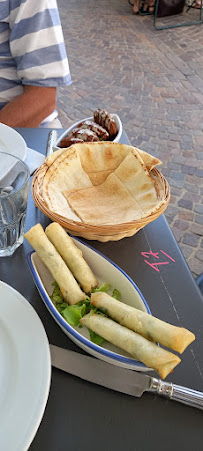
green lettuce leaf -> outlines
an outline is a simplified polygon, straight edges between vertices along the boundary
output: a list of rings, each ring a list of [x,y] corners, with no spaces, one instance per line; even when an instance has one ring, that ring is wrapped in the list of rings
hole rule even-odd
[[[69,305],[64,309],[61,312],[62,315],[70,325],[74,326],[78,326],[81,318],[83,317],[86,312],[86,305],[84,304],[80,306],[79,307],[76,303],[75,305],[69,306]]]
[[[100,336],[94,332],[90,329],[88,329],[90,334],[90,337],[91,341],[100,346],[103,343],[104,339]]]
[[[101,291],[104,292],[108,292],[110,290],[111,286],[109,283],[105,283],[103,284],[99,287],[97,288],[95,288],[91,291],[94,292],[92,293]]]
[[[64,299],[61,292],[59,287],[57,283],[53,281],[52,286],[54,286],[54,288],[51,297],[50,295],[51,300],[56,304],[65,302],[64,301]]]
[[[115,289],[113,291],[112,297],[116,299],[117,300],[121,299],[120,298],[120,294],[119,290]]]
[[[65,302],[59,287],[57,283],[53,282],[52,284],[54,288],[51,296],[50,297],[59,312],[68,323],[73,326],[78,326],[78,324],[81,329],[80,319],[86,314],[90,314],[96,313],[103,316],[109,316],[103,312],[92,306],[90,302],[90,297],[87,295],[85,300],[81,301],[74,305],[70,305],[66,302]],[[104,339],[90,329],[89,330],[90,336],[90,340],[99,346],[103,343]],[[100,291],[108,293],[112,286],[108,283],[104,283],[99,287],[92,290],[92,292],[98,292]],[[115,288],[113,291],[112,297],[118,300],[120,296],[120,292]]]

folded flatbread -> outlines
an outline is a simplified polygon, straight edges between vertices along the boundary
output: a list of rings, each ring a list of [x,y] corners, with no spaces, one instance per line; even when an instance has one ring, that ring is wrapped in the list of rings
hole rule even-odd
[[[44,176],[41,191],[45,203],[49,210],[53,211],[61,216],[66,217],[74,221],[80,221],[79,217],[75,215],[62,193],[64,190],[68,190],[82,188],[88,186],[93,186],[88,176],[81,166],[81,161],[76,149],[73,146],[59,154],[58,158],[51,160],[46,160],[50,166],[49,167]]]
[[[80,157],[81,163],[84,170],[88,175],[91,181],[94,186],[99,185],[105,181],[108,176],[116,169],[123,160],[129,151],[130,146],[125,145],[117,143],[108,142],[89,143],[76,144],[77,151]]]
[[[86,298],[85,294],[80,288],[74,277],[64,261],[46,235],[41,225],[38,224],[33,227],[24,235],[30,244],[35,250],[39,257],[47,267],[55,280],[59,286],[65,301],[66,301],[70,304],[74,304]]]
[[[91,298],[91,304],[107,314],[109,316],[120,324],[134,331],[148,339],[153,340],[159,343],[180,353],[184,351],[189,344],[195,340],[195,335],[185,328],[174,326],[135,308],[127,305],[115,299],[106,293],[102,292],[98,292],[96,293],[92,293]]]
[[[154,209],[158,202],[157,196],[153,180],[150,176],[148,171],[145,166],[142,162],[140,156],[139,159],[135,150],[128,154],[122,162],[117,168],[114,173],[129,192],[133,197],[139,205],[143,213],[145,213],[150,209]]]
[[[107,142],[103,142],[91,143],[79,143],[75,145],[75,147],[80,157],[81,163],[84,170],[88,175],[92,173],[97,173],[101,171],[109,171],[113,172],[117,168],[132,148],[134,147],[118,143]]]
[[[84,223],[85,227],[93,226],[114,225],[132,222],[143,218],[153,213],[164,203],[164,191],[156,190],[156,180],[151,170],[157,165],[161,164],[160,160],[149,154],[132,146],[104,141],[91,143],[77,143],[65,149],[60,149],[45,159],[43,176],[40,185],[36,187],[41,202],[47,210],[61,217],[77,223]]]
[[[119,164],[110,175],[107,175],[113,163],[117,164],[119,160],[115,156],[118,151],[118,147],[113,147],[114,158],[112,163],[112,154],[110,154],[109,161],[104,161],[108,154],[103,152],[98,153],[98,159],[101,159],[100,164],[101,172],[95,171],[96,164],[95,153],[90,152],[90,163],[91,171],[87,172],[91,175],[92,182],[98,186],[96,186],[80,189],[76,191],[68,190],[64,190],[63,193],[74,213],[85,223],[96,225],[109,225],[127,223],[144,217],[149,210],[153,211],[159,204],[153,179],[149,174],[148,170],[137,149],[133,148],[128,149],[127,155],[125,147],[124,152],[125,156]],[[86,160],[82,164],[85,169],[88,170],[88,165]],[[144,155],[148,165],[151,157],[148,158]],[[152,166],[155,162],[151,156]],[[105,164],[108,169],[104,171]],[[97,183],[102,180],[105,180],[100,184]],[[94,181],[93,174],[95,174],[96,178]],[[81,153],[81,163],[83,157]],[[108,146],[105,149],[107,152]]]
[[[96,287],[98,283],[96,278],[92,271],[83,257],[82,251],[75,245],[72,239],[59,223],[53,222],[45,229],[45,233],[65,262],[74,276],[77,280],[81,286],[83,290],[87,293],[91,292],[92,288]]]
[[[162,162],[157,158],[148,153],[137,148],[134,148],[134,152],[135,150],[140,156],[146,167],[149,172],[155,167],[162,164]]]
[[[62,149],[58,149],[58,150],[53,152],[52,154],[47,157],[46,156],[45,162],[48,167],[49,167],[53,164],[56,159],[66,151],[69,149],[65,148],[60,148]]]
[[[141,218],[144,214],[140,206],[118,178],[112,172],[101,185],[79,190],[70,195],[69,191],[64,191],[63,193],[66,197],[70,206],[75,213],[84,223],[88,223],[94,225],[127,223],[128,222]]]
[[[80,321],[82,325],[92,330],[111,343],[126,351],[136,359],[142,362],[147,366],[157,371],[163,379],[174,369],[174,367],[180,363],[180,358],[138,334],[124,327],[112,320],[99,314],[89,314],[82,317]]]

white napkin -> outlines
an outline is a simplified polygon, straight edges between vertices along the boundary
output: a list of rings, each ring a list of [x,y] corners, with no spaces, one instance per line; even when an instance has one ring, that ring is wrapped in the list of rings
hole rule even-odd
[[[30,175],[32,175],[35,170],[44,163],[45,157],[46,156],[30,148],[27,148],[27,154],[25,159],[25,163],[26,163],[30,170]]]

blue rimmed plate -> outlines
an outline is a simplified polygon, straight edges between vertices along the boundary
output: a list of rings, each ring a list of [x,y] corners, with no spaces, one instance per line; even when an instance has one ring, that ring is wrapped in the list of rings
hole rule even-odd
[[[149,369],[142,363],[134,359],[124,351],[110,343],[106,341],[100,347],[89,340],[89,331],[85,328],[74,327],[68,324],[55,307],[50,298],[53,288],[52,283],[54,279],[46,267],[33,250],[27,256],[28,263],[35,283],[42,298],[47,308],[55,320],[67,336],[81,348],[94,356],[110,363],[130,369],[140,371],[148,371]],[[121,294],[121,301],[148,313],[151,314],[148,304],[139,289],[130,277],[118,266],[99,252],[87,245],[83,243],[78,239],[71,237],[76,245],[82,252],[85,259],[93,271],[100,284],[108,281],[111,285],[112,289],[117,288]]]

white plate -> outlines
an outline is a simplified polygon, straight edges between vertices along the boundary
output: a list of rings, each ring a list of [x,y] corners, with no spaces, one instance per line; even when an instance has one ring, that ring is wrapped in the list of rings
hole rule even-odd
[[[2,451],[24,451],[28,449],[36,433],[43,415],[47,400],[50,386],[51,367],[49,345],[47,337],[43,326],[37,314],[33,308],[23,296],[8,285],[0,281],[0,447]]]
[[[0,151],[8,153],[15,156],[24,161],[26,157],[27,150],[27,146],[25,141],[22,137],[17,131],[12,128],[7,126],[4,124],[0,123]]]
[[[87,352],[110,363],[134,370],[145,371],[150,370],[142,363],[137,361],[119,348],[111,344],[106,341],[101,347],[90,341],[89,336],[89,331],[85,328],[73,327],[69,325],[56,309],[49,296],[53,290],[52,282],[53,278],[49,271],[39,258],[35,252],[30,252],[27,256],[28,261],[35,283],[44,302],[47,308],[64,333],[68,335],[70,339]],[[76,238],[72,238],[76,245],[82,250],[84,258],[88,263],[100,284],[108,281],[111,285],[112,289],[117,288],[121,294],[121,301],[125,302],[129,305],[133,306],[151,314],[149,307],[146,301],[137,286],[132,280],[124,271],[111,261],[100,253],[96,251]]]
[[[92,117],[87,117],[89,118],[82,119],[79,121],[78,121],[75,123],[70,127],[61,135],[60,136],[56,142],[56,146],[54,147],[57,147],[62,139],[64,139],[72,129],[76,128],[78,125],[87,120],[94,120],[94,118]],[[117,124],[118,128],[118,132],[113,142],[119,142],[122,134],[122,123],[118,115],[116,114],[111,114],[113,118]]]

